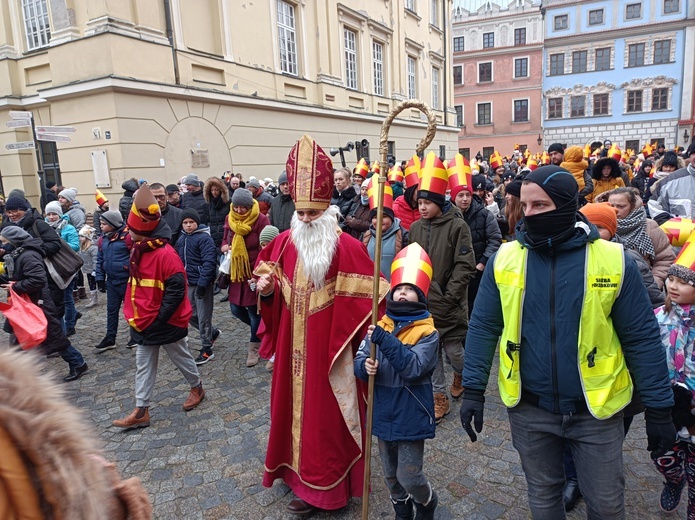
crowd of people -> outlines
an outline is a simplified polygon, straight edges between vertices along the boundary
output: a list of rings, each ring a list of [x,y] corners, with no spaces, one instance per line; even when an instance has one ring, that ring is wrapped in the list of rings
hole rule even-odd
[[[363,382],[375,377],[374,431],[396,519],[433,519],[439,497],[424,473],[424,443],[450,412],[450,399],[461,399],[460,422],[473,442],[482,430],[486,388],[495,351],[499,348],[499,393],[508,410],[512,437],[526,475],[530,510],[534,518],[561,518],[584,496],[590,518],[625,518],[622,443],[635,414],[645,412],[648,449],[665,482],[659,505],[666,511],[676,510],[685,482],[689,483],[688,517],[695,519],[694,420],[681,425],[672,384],[685,388],[688,407],[695,393],[695,335],[690,327],[695,309],[695,231],[688,242],[681,238],[695,228],[695,143],[682,154],[650,147],[639,154],[623,154],[609,141],[597,150],[554,143],[539,159],[520,152],[468,160],[459,154],[448,162],[432,153],[384,166],[361,159],[354,169],[334,168],[330,159],[307,134],[296,143],[277,181],[225,173],[202,181],[193,173],[170,185],[127,179],[116,210],[98,189],[91,223],[75,189],[52,186],[55,197],[40,213],[18,189],[7,198],[0,236],[5,283],[40,307],[47,318],[48,336],[38,350],[49,356],[60,355],[69,367],[65,382],[77,380],[89,370],[83,356],[71,342],[80,313],[74,303],[86,298],[86,309],[99,306],[99,293],[106,293],[106,332],[94,349],[100,354],[117,347],[118,326],[127,325],[135,359],[135,408],[112,425],[126,429],[148,427],[160,349],[164,349],[191,388],[182,410],[194,410],[206,397],[198,367],[213,360],[222,329],[213,323],[214,304],[223,302],[250,333],[245,363],[251,369],[263,359],[272,375],[269,437],[263,486],[282,478],[296,494],[287,511],[301,515],[320,509],[335,510],[362,493],[365,433]],[[64,243],[82,258],[82,268],[67,281],[48,269]],[[381,236],[380,278],[373,279],[377,235]],[[371,325],[372,299],[379,299],[379,324]],[[191,325],[197,332],[199,344],[187,341]],[[377,222],[377,201],[383,203],[383,220]],[[388,178],[379,197],[379,178]]]

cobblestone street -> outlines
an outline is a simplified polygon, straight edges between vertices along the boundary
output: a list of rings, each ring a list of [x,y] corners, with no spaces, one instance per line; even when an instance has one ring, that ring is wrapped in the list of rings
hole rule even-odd
[[[139,476],[149,492],[157,519],[273,519],[296,518],[286,513],[285,508],[294,495],[279,481],[269,490],[261,486],[265,448],[269,429],[268,405],[271,374],[266,371],[264,362],[251,369],[245,367],[248,329],[233,318],[226,303],[216,301],[215,324],[224,331],[215,348],[215,359],[200,368],[207,394],[203,404],[189,413],[180,408],[189,391],[185,381],[163,352],[151,410],[152,422],[149,428],[124,433],[111,425],[111,421],[129,413],[134,407],[135,352],[125,347],[128,331],[124,322],[120,323],[118,349],[96,355],[93,346],[100,340],[105,329],[105,295],[99,294],[101,305],[89,310],[81,309],[85,316],[78,322],[74,345],[84,353],[90,368],[85,377],[70,386],[73,402],[85,412],[102,438],[107,458],[115,460],[123,477]],[[439,494],[440,502],[436,519],[529,519],[525,481],[516,451],[512,447],[506,412],[497,397],[496,372],[494,368],[485,413],[485,427],[478,443],[472,444],[463,434],[458,418],[458,402],[453,402],[451,412],[437,430],[437,437],[426,444],[425,470]],[[625,445],[627,519],[674,518],[661,512],[657,504],[662,480],[652,465],[647,451],[642,415],[634,423]],[[383,479],[377,453],[374,446],[370,518],[394,518]],[[315,519],[358,519],[361,513],[361,501],[354,499],[344,511],[314,514]],[[568,517],[574,519],[585,518],[584,502]],[[48,362],[62,374],[66,365],[58,358]],[[686,492],[676,517],[685,518]],[[195,349],[200,343],[194,330],[190,337],[190,346]]]

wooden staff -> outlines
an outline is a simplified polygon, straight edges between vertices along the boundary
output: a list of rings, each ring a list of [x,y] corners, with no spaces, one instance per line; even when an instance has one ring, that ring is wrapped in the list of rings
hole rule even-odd
[[[416,108],[425,114],[428,120],[427,132],[415,149],[418,154],[423,152],[432,141],[435,135],[437,126],[436,117],[428,105],[419,100],[410,99],[400,103],[391,111],[383,123],[380,132],[380,156],[381,172],[388,172],[388,134],[394,118],[401,112],[408,108]],[[373,287],[372,325],[377,325],[378,317],[380,278],[380,266],[382,250],[382,232],[383,206],[385,175],[380,173],[378,179],[377,202],[377,210],[375,232],[374,272]],[[371,457],[373,414],[374,376],[369,376],[366,426],[365,459],[362,514],[362,520],[368,520],[371,465]],[[375,360],[377,352],[377,346],[371,343],[370,359]]]

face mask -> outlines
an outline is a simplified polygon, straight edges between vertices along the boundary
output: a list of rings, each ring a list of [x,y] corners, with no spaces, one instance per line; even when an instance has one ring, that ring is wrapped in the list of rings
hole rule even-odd
[[[369,201],[369,197],[367,196],[362,196],[361,194],[361,201],[362,205],[367,205]]]
[[[451,198],[450,194],[445,194],[445,201],[448,202],[452,199]]]
[[[523,218],[527,235],[531,242],[538,244],[543,243],[555,244],[562,241],[566,237],[570,235],[576,222],[576,217],[577,205],[575,201],[570,201],[562,207],[546,212]]]

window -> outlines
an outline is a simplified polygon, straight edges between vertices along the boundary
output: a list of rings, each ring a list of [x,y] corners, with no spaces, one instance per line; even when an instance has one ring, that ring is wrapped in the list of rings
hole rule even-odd
[[[528,58],[517,58],[514,62],[515,66],[514,71],[514,78],[523,78],[528,77]]]
[[[628,46],[628,67],[642,66],[644,65],[645,43],[639,43],[637,44],[632,44]]]
[[[408,56],[407,61],[407,71],[408,93],[409,99],[416,99],[416,61],[414,57]]]
[[[656,88],[652,90],[652,111],[663,110],[668,110],[668,100],[669,88]]]
[[[611,48],[602,48],[595,51],[595,70],[598,71],[606,70],[610,70],[610,64]]]
[[[625,150],[630,150],[637,151],[641,150],[640,141],[638,140],[626,140],[625,145]]]
[[[548,101],[548,119],[559,119],[563,117],[563,98],[549,98]]]
[[[563,30],[568,28],[568,15],[560,15],[554,17],[554,30]]]
[[[560,75],[564,74],[564,54],[551,54],[550,57],[550,76],[556,75]]]
[[[482,153],[484,160],[489,161],[489,158],[493,155],[495,151],[495,147],[483,147]]]
[[[605,93],[603,94],[594,94],[593,99],[593,115],[596,116],[604,115],[608,115],[609,111],[608,110],[609,98],[609,94]]]
[[[459,153],[468,160],[470,160],[470,148],[459,148]]]
[[[526,99],[522,99],[520,100],[514,100],[514,122],[529,122],[529,101]]]
[[[344,31],[345,59],[345,65],[346,87],[350,89],[357,89],[357,58],[356,37],[356,33],[349,29],[345,28]]]
[[[277,0],[278,34],[280,54],[280,64],[282,72],[294,75],[297,75],[297,61],[296,42],[294,6],[281,0]]]
[[[642,112],[642,106],[643,92],[640,90],[627,91],[627,112]]]
[[[464,37],[454,37],[453,40],[453,51],[456,52],[460,52],[464,51]]]
[[[491,112],[491,103],[479,103],[477,106],[477,125],[488,125],[492,123]]]
[[[587,51],[575,51],[572,55],[572,72],[575,73],[587,72]]]
[[[438,20],[438,0],[431,0],[430,5],[431,24],[436,27],[439,27]]]
[[[490,32],[491,33],[484,33],[483,36],[483,48],[490,48],[494,47],[494,33]]]
[[[626,20],[639,19],[641,18],[641,7],[642,7],[640,3],[633,4],[627,4],[626,9],[625,18]]]
[[[570,102],[571,100],[570,111],[570,117],[585,117],[585,96],[572,96]]]
[[[457,85],[462,85],[463,83],[463,70],[462,66],[454,66],[453,68],[453,72],[454,84]]]
[[[456,124],[459,128],[464,126],[463,105],[455,105],[456,117]]]
[[[517,28],[514,32],[514,44],[515,46],[524,45],[526,44],[526,28]]]
[[[679,12],[680,9],[679,4],[679,0],[664,0],[664,14],[668,14],[675,13]]]
[[[22,0],[22,6],[27,45],[28,50],[37,49],[48,45],[50,38],[50,27],[46,0]]]
[[[479,73],[478,82],[492,82],[492,62],[488,62],[484,63],[479,63]]]
[[[604,13],[602,8],[597,10],[589,10],[589,19],[588,23],[590,26],[603,24],[604,20]]]
[[[670,58],[671,40],[663,40],[654,42],[654,55],[653,64],[670,63]]]
[[[405,9],[415,12],[415,0],[405,0]]]
[[[435,68],[432,68],[432,108],[438,111],[439,107],[439,69]]]
[[[372,45],[373,57],[374,90],[375,95],[383,96],[384,92],[383,63],[383,45],[379,42],[373,41]]]

